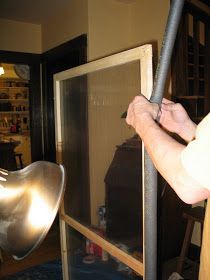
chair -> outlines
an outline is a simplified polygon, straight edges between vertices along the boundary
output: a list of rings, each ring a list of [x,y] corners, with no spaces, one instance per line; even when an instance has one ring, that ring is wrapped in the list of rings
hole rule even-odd
[[[15,154],[14,150],[15,146],[13,143],[14,142],[1,142],[0,145],[0,168],[5,169],[10,171],[14,171],[17,170],[16,160],[15,158]]]
[[[191,208],[183,213],[183,217],[187,219],[187,226],[183,243],[180,256],[179,257],[177,268],[177,270],[176,271],[181,275],[182,272],[185,259],[186,259],[189,248],[195,223],[195,222],[199,222],[201,225],[201,229],[203,229],[204,218],[205,214],[205,208],[200,206],[196,206],[198,207]]]
[[[23,153],[15,153],[15,157],[17,170],[20,169],[24,168],[23,167],[22,154]]]

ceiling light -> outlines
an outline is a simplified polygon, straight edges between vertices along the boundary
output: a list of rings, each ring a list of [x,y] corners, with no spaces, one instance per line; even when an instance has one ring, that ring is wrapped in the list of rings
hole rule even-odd
[[[5,72],[3,67],[0,63],[0,75],[3,75]]]

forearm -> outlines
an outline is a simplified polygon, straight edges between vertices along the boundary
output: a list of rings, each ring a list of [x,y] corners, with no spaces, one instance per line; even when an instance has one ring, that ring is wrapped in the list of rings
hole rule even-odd
[[[136,130],[142,139],[147,150],[155,166],[160,173],[183,201],[191,204],[204,199],[209,195],[209,191],[198,185],[186,172],[182,165],[181,160],[181,154],[185,146],[179,143],[172,138],[166,133],[156,124],[152,118],[146,117],[143,122],[136,127]]]

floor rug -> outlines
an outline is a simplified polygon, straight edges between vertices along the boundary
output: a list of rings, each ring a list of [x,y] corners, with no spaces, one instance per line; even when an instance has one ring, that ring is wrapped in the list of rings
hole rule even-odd
[[[62,280],[62,267],[61,262],[60,260],[56,260],[54,261],[35,266],[31,268],[25,270],[18,273],[17,274],[2,278],[2,280]]]
[[[116,268],[107,263],[97,260],[92,264],[84,264],[81,256],[76,255],[71,258],[72,262],[71,265],[71,279],[76,280],[123,280],[136,279],[136,277],[131,277],[124,273],[119,272]],[[14,275],[2,278],[1,280],[62,280],[62,267],[61,260],[56,260],[51,262],[45,263],[25,270]]]
[[[76,280],[129,280],[132,278],[126,273],[119,272],[118,269],[110,264],[110,260],[109,262],[104,262],[100,260],[96,260],[94,263],[90,264],[85,264],[83,263],[83,259],[81,257],[75,256],[77,257],[72,257],[71,272],[71,279]]]

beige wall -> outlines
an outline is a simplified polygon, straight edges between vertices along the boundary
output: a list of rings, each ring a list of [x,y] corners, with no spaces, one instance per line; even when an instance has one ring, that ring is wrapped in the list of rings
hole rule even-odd
[[[0,50],[13,51],[21,52],[36,53],[41,53],[41,25],[25,23],[21,22],[0,19]]]
[[[42,25],[26,23],[8,20],[0,19],[0,50],[4,50],[21,52],[36,53],[41,53],[55,47],[80,35],[88,32],[88,11],[87,7],[88,3],[88,0],[73,0],[69,1],[65,1],[65,5],[61,5],[61,1],[53,2],[55,12],[50,15],[46,15],[45,21]]]
[[[42,25],[42,50],[43,52],[48,50],[63,43],[72,39],[82,34],[87,33],[88,20],[87,13],[87,0],[72,0],[64,3],[66,5],[62,5],[62,1],[61,1],[53,14],[48,18],[46,20]]]
[[[130,44],[130,36],[131,14],[131,5],[127,4],[114,0],[88,0],[88,59],[93,60],[97,58],[106,56],[129,48]]]
[[[118,52],[130,48],[154,41],[158,43],[158,48],[160,49],[168,13],[170,0],[144,0],[128,1],[106,0],[88,0],[88,59],[91,60]]]
[[[142,0],[140,1],[135,1],[132,5],[132,12],[131,10],[132,15],[131,28],[132,44],[134,45],[143,44],[154,41],[158,41],[158,49],[160,50],[161,45],[167,19],[168,13],[170,6],[170,0]]]

